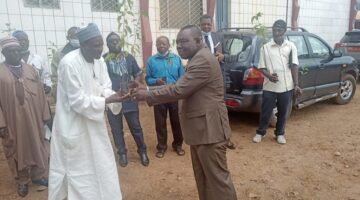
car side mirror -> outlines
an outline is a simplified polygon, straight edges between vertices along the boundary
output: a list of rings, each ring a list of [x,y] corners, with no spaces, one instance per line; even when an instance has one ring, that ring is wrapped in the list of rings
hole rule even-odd
[[[342,52],[340,50],[336,49],[334,49],[332,55],[333,53],[333,57],[341,57],[342,56]]]

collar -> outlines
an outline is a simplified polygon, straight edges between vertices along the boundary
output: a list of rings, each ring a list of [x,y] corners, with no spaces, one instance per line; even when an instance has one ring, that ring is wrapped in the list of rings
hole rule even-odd
[[[270,44],[270,46],[280,46],[276,43],[275,43],[274,39],[271,39]],[[285,46],[283,45],[288,45],[288,43],[289,41],[285,39],[281,46],[279,47]]]
[[[160,53],[156,53],[154,56],[156,57],[154,58],[165,59],[171,58],[175,57],[174,54],[169,51],[169,53],[165,56],[161,55]]]

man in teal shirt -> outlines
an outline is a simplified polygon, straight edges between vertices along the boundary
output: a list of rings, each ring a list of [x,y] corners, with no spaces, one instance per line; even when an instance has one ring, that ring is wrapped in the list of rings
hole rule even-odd
[[[150,86],[158,86],[168,84],[174,84],[184,73],[184,68],[182,64],[181,58],[177,55],[169,51],[170,46],[168,37],[163,36],[159,36],[156,41],[156,45],[158,53],[150,57],[147,62],[146,73],[146,83]],[[183,138],[179,121],[178,110],[178,101],[174,102],[155,105],[154,108],[154,113],[156,130],[158,143],[157,146],[157,151],[156,156],[161,159],[167,149],[167,129],[166,125],[167,113],[169,110],[170,121],[174,140],[172,144],[172,147],[179,156],[183,156],[185,152],[182,148]]]

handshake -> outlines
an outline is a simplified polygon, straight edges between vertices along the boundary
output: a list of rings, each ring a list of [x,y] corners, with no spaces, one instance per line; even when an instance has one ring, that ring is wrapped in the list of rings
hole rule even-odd
[[[107,104],[112,103],[121,102],[125,100],[132,99],[140,101],[140,100],[144,100],[146,99],[147,91],[147,86],[137,81],[130,81],[126,88],[121,88],[114,94],[113,94],[105,99],[105,103]]]

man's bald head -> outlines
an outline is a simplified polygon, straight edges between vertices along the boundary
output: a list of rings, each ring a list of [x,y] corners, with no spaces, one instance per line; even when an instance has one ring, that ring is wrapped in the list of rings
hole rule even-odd
[[[177,36],[176,42],[177,44],[177,49],[180,56],[184,59],[191,59],[199,50],[203,48],[202,36],[201,31],[197,26],[193,25],[187,25],[180,30]]]

